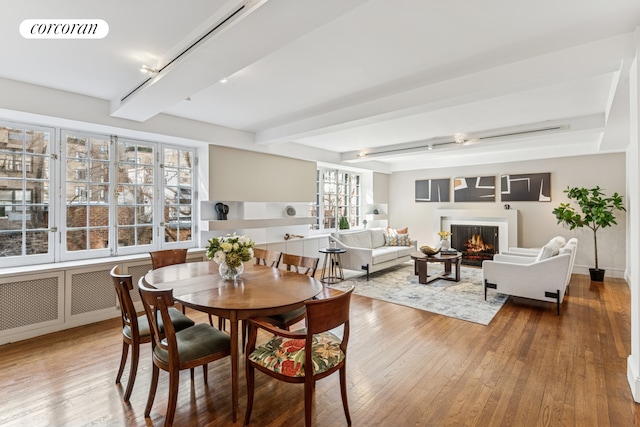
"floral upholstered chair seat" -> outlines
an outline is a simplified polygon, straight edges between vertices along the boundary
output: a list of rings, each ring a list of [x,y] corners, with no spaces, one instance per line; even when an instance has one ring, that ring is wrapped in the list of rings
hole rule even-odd
[[[276,336],[265,344],[255,349],[249,356],[250,360],[274,372],[291,377],[304,377],[305,349],[305,339],[293,339]],[[313,370],[314,374],[322,373],[335,366],[344,360],[345,356],[340,347],[341,340],[335,335],[329,331],[313,335],[312,354]],[[302,330],[297,332],[306,333]]]

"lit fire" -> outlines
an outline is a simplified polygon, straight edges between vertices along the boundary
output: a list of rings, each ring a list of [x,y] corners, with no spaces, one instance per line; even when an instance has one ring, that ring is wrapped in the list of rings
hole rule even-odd
[[[493,250],[493,246],[485,243],[480,235],[472,235],[471,238],[466,241],[465,246],[468,252],[474,253],[481,252],[487,252]]]

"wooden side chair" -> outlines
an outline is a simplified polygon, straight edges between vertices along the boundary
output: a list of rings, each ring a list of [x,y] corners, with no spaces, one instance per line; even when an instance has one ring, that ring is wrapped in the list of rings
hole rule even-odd
[[[171,249],[169,250],[163,250],[150,252],[151,259],[152,263],[152,269],[157,269],[166,266],[177,264],[181,264],[186,262],[187,253],[187,249]]]
[[[169,394],[164,426],[172,426],[176,408],[180,370],[191,369],[191,379],[193,382],[193,367],[203,366],[204,383],[208,383],[208,364],[231,354],[230,339],[229,335],[205,323],[201,323],[179,331],[175,330],[170,322],[169,311],[174,303],[172,290],[159,290],[147,287],[143,276],[139,282],[138,287],[151,328],[153,369],[150,389],[145,411],[145,417],[149,417],[156,393],[160,368],[169,373]],[[160,328],[162,321],[165,325],[164,330]]]
[[[287,254],[286,253],[282,255],[282,264],[286,265],[287,270],[314,277],[319,262],[319,258],[313,258]],[[287,329],[292,325],[304,319],[306,314],[306,308],[302,307],[291,311],[262,319],[280,328]]]
[[[188,250],[186,249],[173,249],[156,251],[150,252],[150,255],[152,263],[152,270],[171,265],[186,263],[187,254]],[[224,329],[224,319],[219,319],[219,329]],[[214,321],[209,313],[209,321],[212,326]],[[182,312],[185,313],[186,309],[182,305]]]
[[[288,254],[284,253],[281,262],[286,266],[286,270],[307,275],[314,277],[316,272],[319,261],[319,258],[307,257],[295,255]]]
[[[278,268],[281,260],[282,253],[278,251],[274,251],[257,248],[254,248],[254,253],[255,261],[256,265],[263,265]]]
[[[267,375],[282,381],[292,383],[304,383],[305,426],[309,427],[312,423],[312,400],[316,381],[338,371],[340,376],[340,385],[343,407],[348,425],[351,425],[346,388],[346,370],[347,348],[350,333],[349,318],[350,299],[354,287],[336,296],[324,299],[312,300],[305,302],[307,317],[307,328],[297,332],[289,332],[259,320],[249,319],[250,328],[248,345],[246,353],[246,372],[248,401],[244,423],[249,425],[255,393],[255,369],[259,370]],[[266,344],[256,347],[257,332],[259,328],[275,336]],[[331,330],[343,326],[342,339],[332,333]]]
[[[132,276],[120,274],[118,266],[114,266],[110,272],[116,292],[121,313],[123,343],[121,360],[119,369],[116,378],[116,384],[119,384],[125,367],[128,355],[129,347],[131,347],[131,356],[129,377],[126,389],[123,398],[125,402],[129,400],[135,381],[136,376],[140,350],[140,344],[151,343],[151,333],[147,317],[144,314],[140,316],[137,315],[130,293],[133,288]],[[172,308],[169,313],[169,319],[175,330],[181,330],[194,325],[193,321],[181,313],[178,309]],[[160,327],[164,327],[163,323]]]

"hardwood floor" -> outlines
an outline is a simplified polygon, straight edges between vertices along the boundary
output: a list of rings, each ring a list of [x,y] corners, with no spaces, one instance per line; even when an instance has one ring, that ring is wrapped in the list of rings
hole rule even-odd
[[[349,403],[354,426],[639,426],[640,408],[633,400],[626,376],[626,360],[630,352],[630,291],[622,279],[606,279],[604,285],[590,282],[588,276],[574,275],[559,317],[554,305],[511,297],[488,327],[354,295],[352,301],[352,328],[348,359]],[[122,386],[114,384],[121,350],[119,319],[115,319],[0,347],[1,426],[130,426],[163,425],[169,378],[162,373],[150,420],[143,417],[150,377],[150,346],[142,348],[139,370],[129,405],[120,400],[129,374],[125,371]],[[237,423],[231,423],[230,366],[228,358],[209,366],[209,386],[203,385],[201,369],[191,384],[188,372],[182,372],[175,426],[241,426],[246,404],[244,366],[241,362],[240,410]],[[279,382],[256,373],[256,395],[251,426],[300,426],[304,424],[303,387]],[[317,426],[345,426],[337,374],[318,382],[314,402],[314,419]],[[204,323],[208,317],[189,309],[187,315]]]

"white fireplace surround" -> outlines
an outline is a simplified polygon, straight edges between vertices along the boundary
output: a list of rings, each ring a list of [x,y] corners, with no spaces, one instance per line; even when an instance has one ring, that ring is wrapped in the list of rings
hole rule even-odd
[[[451,225],[476,225],[497,226],[499,235],[499,251],[506,251],[510,247],[514,247],[518,246],[518,211],[514,209],[504,210],[472,209],[437,209],[434,214],[435,227],[437,231],[451,231]]]

